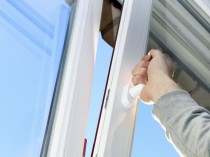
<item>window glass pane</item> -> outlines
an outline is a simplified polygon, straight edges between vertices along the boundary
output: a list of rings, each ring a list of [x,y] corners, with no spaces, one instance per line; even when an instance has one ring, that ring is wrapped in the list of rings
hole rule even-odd
[[[0,1],[0,56],[0,108],[0,122],[1,126],[0,135],[0,139],[1,156],[10,157],[35,157],[39,156],[43,139],[52,98],[63,48],[67,28],[71,9],[63,0],[18,0],[7,0],[5,1]]]

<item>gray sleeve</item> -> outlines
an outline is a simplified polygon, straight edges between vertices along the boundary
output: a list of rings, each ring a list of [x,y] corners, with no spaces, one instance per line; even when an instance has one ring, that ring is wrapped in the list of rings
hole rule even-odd
[[[164,95],[158,99],[156,103],[153,108],[153,115],[158,122],[162,125],[166,132],[167,137],[172,144],[177,148],[178,152],[184,156],[189,157],[210,157],[210,112],[206,109],[202,107],[198,106],[198,105],[190,96],[186,91],[182,90],[178,90]]]

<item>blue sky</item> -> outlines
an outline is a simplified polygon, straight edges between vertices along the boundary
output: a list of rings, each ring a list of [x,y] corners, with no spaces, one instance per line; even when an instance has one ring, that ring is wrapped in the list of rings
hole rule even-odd
[[[0,56],[0,79],[1,77],[0,86],[0,108],[0,123],[1,127],[0,132],[0,156],[5,157],[35,157],[39,156],[43,139],[50,107],[59,65],[66,33],[70,11],[70,7],[60,0],[30,0],[24,1],[8,0],[6,1],[0,1]]]
[[[132,157],[179,157],[178,153],[177,153],[173,147],[168,141],[166,138],[165,133],[158,123],[153,118],[151,114],[152,110],[152,106],[150,105],[146,105],[140,102],[138,108],[137,118],[135,132],[133,148]]]
[[[167,140],[165,134],[163,130],[157,122],[153,119],[151,114],[152,106],[144,105],[143,103],[139,103],[135,132],[133,147],[132,153],[132,157],[179,157],[179,156],[172,146]],[[89,157],[91,152],[93,142],[100,109],[101,104],[105,87],[108,69],[111,57],[112,52],[112,48],[107,44],[103,40],[99,34],[98,47],[95,66],[93,83],[92,92],[88,116],[88,125],[86,133],[86,137],[88,141],[87,145],[86,156]]]

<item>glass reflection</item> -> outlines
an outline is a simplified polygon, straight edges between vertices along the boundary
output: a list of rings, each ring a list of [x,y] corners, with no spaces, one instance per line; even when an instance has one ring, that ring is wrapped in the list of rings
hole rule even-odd
[[[70,7],[62,0],[48,0],[44,1],[38,0],[19,1],[11,0],[0,1],[0,42],[1,40],[0,49],[1,49],[0,56],[0,75],[1,79],[0,84],[0,93],[1,97],[0,104],[0,125],[1,123],[0,138],[1,156],[12,157],[14,156],[19,157],[36,157],[40,155],[41,147],[43,139],[52,98],[63,48],[70,12]]]

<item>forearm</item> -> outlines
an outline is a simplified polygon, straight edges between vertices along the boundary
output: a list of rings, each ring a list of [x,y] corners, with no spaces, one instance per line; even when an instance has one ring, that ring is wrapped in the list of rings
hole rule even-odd
[[[176,90],[164,95],[157,100],[155,106],[154,104],[153,113],[154,117],[157,119],[166,130],[167,137],[178,149],[182,154],[188,157],[210,157],[210,115],[209,111],[202,107],[198,106],[196,102],[190,97],[188,93],[182,90]]]
[[[153,89],[151,89],[152,93],[151,92],[151,96],[154,102],[156,102],[158,98],[159,98],[165,94],[173,91],[179,90],[181,88],[168,76],[163,74],[161,75],[157,78],[156,79],[155,85],[152,86]]]

